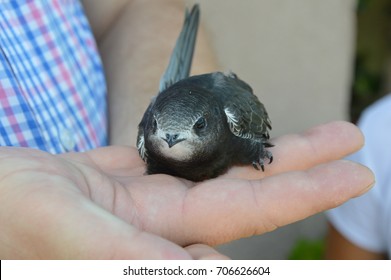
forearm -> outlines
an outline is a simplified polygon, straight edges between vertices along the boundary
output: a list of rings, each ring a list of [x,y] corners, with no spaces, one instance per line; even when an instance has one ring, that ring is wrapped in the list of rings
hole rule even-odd
[[[184,5],[180,0],[158,1],[135,0],[124,3],[120,0],[121,12],[117,12],[116,16],[111,18],[117,19],[105,25],[101,23],[100,29],[96,30],[92,21],[94,32],[98,38],[98,43],[104,65],[108,88],[110,139],[111,144],[135,145],[138,125],[147,106],[152,98],[157,92],[159,80],[168,63],[169,57],[181,28],[184,16]],[[216,63],[211,48],[207,42],[205,34],[201,27],[198,39],[193,67],[193,73],[204,73],[216,70]]]
[[[325,258],[328,259],[350,259],[350,260],[354,259],[359,260],[357,259],[366,260],[373,260],[384,259],[384,256],[381,254],[376,252],[372,252],[359,247],[347,239],[330,224],[329,225],[329,229],[327,238],[326,247]]]

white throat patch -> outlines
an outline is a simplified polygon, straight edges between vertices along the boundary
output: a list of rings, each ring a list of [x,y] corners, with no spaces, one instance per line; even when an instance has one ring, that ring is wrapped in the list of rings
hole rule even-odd
[[[185,140],[176,144],[170,148],[169,148],[168,144],[162,139],[158,138],[154,140],[156,140],[159,148],[160,153],[166,157],[180,161],[184,161],[189,159],[192,157],[194,148],[191,146],[187,140]]]

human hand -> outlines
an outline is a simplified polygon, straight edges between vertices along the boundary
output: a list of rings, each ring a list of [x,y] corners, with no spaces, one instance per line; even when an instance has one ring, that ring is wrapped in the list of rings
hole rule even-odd
[[[343,122],[336,122],[314,128],[302,134],[284,136],[271,140],[276,145],[272,150],[275,160],[264,172],[255,171],[252,167],[234,167],[226,174],[218,178],[197,183],[161,174],[144,176],[145,167],[135,148],[121,147],[106,147],[83,153],[72,153],[54,156],[44,152],[25,148],[0,147],[0,258],[65,258],[118,259],[169,258],[179,259],[198,258],[216,258],[223,257],[210,247],[201,244],[216,245],[240,238],[269,231],[338,205],[367,191],[374,182],[373,174],[365,167],[351,162],[336,160],[359,149],[363,143],[363,138],[356,126]]]

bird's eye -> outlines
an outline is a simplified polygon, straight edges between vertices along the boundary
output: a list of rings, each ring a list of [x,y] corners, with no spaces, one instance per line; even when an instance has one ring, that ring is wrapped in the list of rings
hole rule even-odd
[[[199,130],[205,128],[206,126],[206,121],[204,117],[200,117],[196,122],[194,125],[195,128]]]

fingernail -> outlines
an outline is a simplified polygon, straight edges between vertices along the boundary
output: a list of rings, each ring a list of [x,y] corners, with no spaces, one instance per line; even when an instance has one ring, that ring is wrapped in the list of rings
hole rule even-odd
[[[366,193],[374,186],[376,182],[374,180],[373,182],[361,191],[357,196],[360,196]]]

